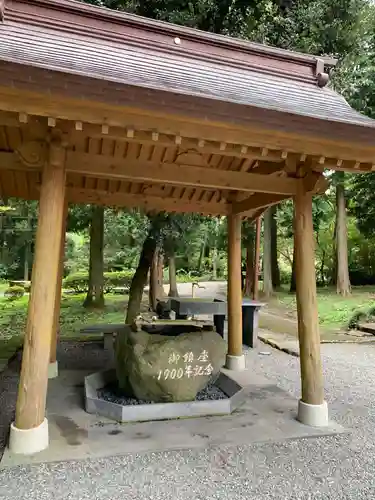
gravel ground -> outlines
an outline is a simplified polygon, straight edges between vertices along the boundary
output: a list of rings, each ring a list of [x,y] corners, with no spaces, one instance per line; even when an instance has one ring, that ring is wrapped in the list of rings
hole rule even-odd
[[[0,499],[57,500],[112,500],[143,499],[183,500],[306,499],[375,499],[375,439],[373,431],[375,420],[375,345],[340,345],[334,344],[323,346],[327,398],[333,419],[353,430],[350,434],[316,439],[314,438],[238,448],[216,447],[201,451],[187,451],[145,454],[96,460],[21,467],[0,472]],[[284,353],[262,347],[262,351],[271,351],[271,356],[261,356],[253,352],[248,355],[252,372],[266,374],[269,379],[298,396],[299,392],[299,360]],[[1,380],[1,416],[6,400],[4,393],[8,386],[13,400],[14,386],[12,381]],[[87,356],[95,365],[95,354]]]

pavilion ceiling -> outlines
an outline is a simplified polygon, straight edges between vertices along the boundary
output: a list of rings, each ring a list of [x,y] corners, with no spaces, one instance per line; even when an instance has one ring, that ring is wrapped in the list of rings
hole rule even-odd
[[[38,200],[42,168],[48,164],[49,144],[57,142],[65,160],[68,200],[75,203],[92,203],[122,207],[141,207],[148,211],[193,212],[212,215],[234,213],[253,218],[269,206],[294,196],[302,180],[307,191],[321,194],[327,187],[323,174],[324,169],[364,172],[375,170],[375,121],[359,114],[327,85],[330,71],[335,64],[331,59],[296,53],[190,29],[67,0],[0,0],[0,195]]]
[[[13,196],[28,199],[38,199],[42,168],[45,161],[48,141],[57,134],[66,147],[67,195],[70,202],[99,204],[120,207],[138,207],[149,211],[196,212],[208,215],[227,215],[231,210],[252,218],[269,206],[294,195],[296,190],[296,164],[301,163],[306,164],[306,179],[310,179],[311,190],[322,192],[327,187],[318,173],[313,174],[312,165],[321,165],[321,158],[279,150],[240,144],[213,141],[170,134],[161,133],[156,130],[114,127],[40,117],[19,113],[3,112],[0,116],[0,192],[3,197]]]

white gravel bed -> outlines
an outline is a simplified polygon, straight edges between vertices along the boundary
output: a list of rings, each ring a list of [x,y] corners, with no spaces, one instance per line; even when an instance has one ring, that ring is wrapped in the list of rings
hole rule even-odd
[[[116,383],[115,384],[111,384],[98,390],[97,393],[98,398],[107,401],[125,406],[144,405],[153,404],[153,402],[148,400],[140,400],[133,397],[128,397],[124,396],[121,390]],[[196,394],[196,401],[213,400],[228,399],[228,396],[218,387],[211,382],[206,388]]]
[[[203,451],[182,451],[123,456],[106,459],[22,467],[0,472],[0,499],[50,500],[121,500],[181,500],[309,499],[338,500],[375,499],[375,345],[322,345],[327,396],[332,417],[341,424],[352,429],[351,433],[333,437],[308,439],[237,448],[213,447]],[[299,396],[299,359],[266,347],[272,355],[262,356],[252,352],[248,354],[251,372],[263,374],[281,387]]]

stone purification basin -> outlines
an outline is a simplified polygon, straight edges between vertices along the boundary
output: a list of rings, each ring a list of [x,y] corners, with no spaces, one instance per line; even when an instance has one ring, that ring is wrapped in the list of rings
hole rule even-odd
[[[85,406],[87,412],[99,415],[120,422],[135,422],[205,416],[222,415],[230,414],[245,401],[245,389],[225,374],[221,373],[213,384],[200,393],[195,401],[179,402],[157,403],[137,401],[131,398],[121,397],[114,388],[117,382],[115,369],[111,369],[94,373],[85,377]]]
[[[177,324],[173,321],[164,323],[137,325],[137,332],[125,325],[116,338],[116,369],[104,370],[85,377],[85,397],[86,411],[110,418],[120,422],[141,421],[229,414],[244,401],[244,392],[242,386],[220,371],[224,364],[227,347],[223,339],[214,330],[212,325],[191,325],[189,321]]]

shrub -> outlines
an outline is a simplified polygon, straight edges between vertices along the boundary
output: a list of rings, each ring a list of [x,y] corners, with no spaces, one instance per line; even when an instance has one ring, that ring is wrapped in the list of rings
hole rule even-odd
[[[104,293],[111,293],[115,287],[129,288],[134,274],[134,270],[123,270],[125,271],[108,272],[104,273]]]
[[[186,272],[185,270],[181,269],[176,274],[176,279],[178,283],[187,283],[203,281],[209,281],[213,278],[210,274],[202,275],[196,271],[192,271]]]
[[[283,284],[290,284],[292,274],[291,269],[285,268],[284,266],[280,266],[280,283]]]
[[[24,288],[21,286],[10,286],[4,293],[4,295],[8,300],[13,301],[23,297],[25,292]]]
[[[73,273],[69,275],[64,279],[63,284],[63,288],[74,291],[76,293],[84,293],[88,291],[88,272],[79,272],[77,273]]]
[[[117,287],[129,288],[133,276],[134,272],[133,270],[124,270],[126,271],[110,272],[104,272],[104,293],[110,293]],[[74,293],[87,293],[88,289],[89,280],[89,276],[87,272],[81,272],[79,273],[74,273],[68,276],[64,280],[63,285],[65,289],[74,291]]]
[[[12,280],[14,281],[9,281],[9,285],[10,287],[19,286],[23,288],[25,292],[29,293],[31,289],[31,281],[17,280]]]

